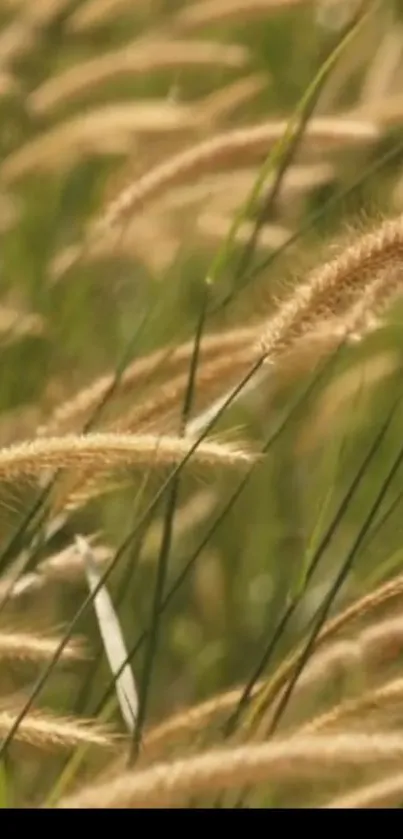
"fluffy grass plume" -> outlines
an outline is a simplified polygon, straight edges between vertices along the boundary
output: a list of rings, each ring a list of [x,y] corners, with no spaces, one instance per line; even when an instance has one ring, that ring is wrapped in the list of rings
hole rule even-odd
[[[354,809],[399,807],[403,801],[402,682],[402,415],[403,194],[400,167],[402,147],[403,11],[393,0],[316,0],[160,0],[6,0],[0,13],[0,232],[2,249],[0,304],[0,801],[2,808],[293,808]]]

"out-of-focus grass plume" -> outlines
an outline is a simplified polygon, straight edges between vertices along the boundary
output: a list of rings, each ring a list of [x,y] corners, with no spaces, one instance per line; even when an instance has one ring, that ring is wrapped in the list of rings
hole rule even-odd
[[[0,5],[0,673],[0,798],[3,806],[394,807],[403,802],[402,571],[403,158],[403,4],[395,0],[1,0]]]

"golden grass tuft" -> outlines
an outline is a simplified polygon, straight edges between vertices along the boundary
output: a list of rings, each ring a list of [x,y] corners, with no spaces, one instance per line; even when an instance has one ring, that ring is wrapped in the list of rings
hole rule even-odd
[[[358,633],[353,639],[332,643],[320,653],[313,657],[304,670],[299,681],[299,690],[308,689],[316,689],[335,672],[352,672],[354,667],[361,666],[364,671],[379,671],[384,666],[397,658],[402,647],[403,641],[403,620],[399,617],[389,617],[378,621]]]
[[[73,584],[84,579],[84,567],[82,558],[79,554],[74,543],[55,553],[51,554],[45,559],[41,560],[36,567],[35,571],[24,573],[15,580],[12,575],[4,574],[0,581],[0,602],[4,599],[15,601],[29,594],[35,594],[53,582],[63,584],[68,583]],[[86,539],[91,546],[94,563],[104,566],[113,556],[113,551],[103,545],[94,544],[94,538],[90,536]],[[26,552],[24,558],[28,557]]]
[[[63,437],[40,439],[13,445],[0,450],[0,479],[11,480],[21,476],[35,476],[46,470],[57,469],[83,469],[89,467],[93,470],[105,471],[109,469],[127,467],[145,469],[151,467],[161,468],[176,464],[190,454],[191,443],[180,438],[170,437],[158,437],[154,435],[128,435],[99,432],[80,436],[67,434]],[[243,450],[223,443],[202,441],[191,455],[194,464],[200,466],[215,467],[219,466],[234,467],[246,466],[253,461],[253,455]]]
[[[262,345],[269,358],[283,351],[294,341],[308,332],[318,321],[343,314],[347,307],[357,307],[350,309],[353,324],[355,319],[357,331],[366,326],[371,318],[400,290],[403,252],[403,216],[384,221],[384,223],[358,238],[337,257],[313,271],[303,284],[298,285],[286,304],[279,308],[277,315],[269,322],[267,333],[262,340]],[[351,329],[346,319],[346,330]]]
[[[112,16],[114,19],[116,14],[126,10],[130,11],[133,6],[132,0],[87,0],[87,2],[77,8],[72,15],[69,21],[69,27],[70,31],[77,32],[85,31],[94,27],[103,25],[109,21]],[[150,0],[135,0],[135,11],[140,13],[144,10],[147,12],[150,8]]]
[[[93,232],[96,237],[109,228],[123,223],[129,216],[144,209],[146,205],[166,191],[212,172],[243,167],[264,160],[273,144],[283,136],[287,126],[285,120],[260,124],[241,129],[232,130],[196,145],[155,167],[125,189],[112,201],[100,220],[94,223]],[[334,148],[372,143],[378,138],[378,128],[373,122],[324,117],[313,119],[308,123],[304,137],[304,144],[311,148]]]
[[[39,135],[4,159],[0,167],[0,182],[8,185],[23,177],[36,172],[70,165],[86,155],[124,155],[133,150],[133,143],[142,139],[161,136],[175,132],[188,132],[198,126],[199,118],[191,107],[157,100],[150,100],[133,103],[127,102],[105,105],[74,117]]]
[[[16,743],[34,748],[42,752],[68,750],[82,746],[95,747],[108,750],[115,749],[119,744],[119,738],[105,728],[89,720],[74,719],[64,718],[40,711],[35,711],[25,716],[21,722],[14,736]],[[14,708],[7,710],[3,708],[0,712],[0,737],[5,738],[17,718],[17,712]]]
[[[403,774],[394,774],[386,778],[366,785],[331,799],[324,807],[326,809],[362,809],[398,808],[401,804],[403,796]]]
[[[188,372],[194,348],[194,341],[190,340],[173,347],[165,347],[133,361],[125,370],[116,384],[115,399],[131,393],[139,393],[151,383],[155,386],[180,374]],[[46,423],[37,429],[38,436],[46,436],[77,428],[105,397],[111,390],[115,382],[115,374],[111,372],[102,376],[79,391],[64,403],[58,405]],[[257,326],[239,328],[226,332],[219,332],[207,335],[202,339],[200,351],[200,370],[216,357],[225,353],[228,355],[249,345],[256,335]]]
[[[206,97],[200,105],[204,118],[213,124],[226,118],[243,105],[247,103],[261,92],[267,84],[267,80],[266,76],[255,74],[238,80],[218,90],[214,91]],[[222,50],[222,45],[219,46],[220,50]]]
[[[239,45],[225,45],[207,41],[155,40],[141,39],[120,49],[82,63],[73,65],[61,74],[54,76],[30,94],[28,104],[33,113],[40,115],[49,114],[70,102],[74,103],[103,85],[126,77],[130,78],[156,72],[195,69],[205,70],[215,66],[236,69],[243,66],[247,59],[247,52]],[[161,106],[161,130],[163,127],[164,110]]]
[[[223,23],[244,24],[247,20],[260,18],[295,7],[306,5],[306,0],[248,0],[248,3],[243,0],[198,0],[200,1],[189,5],[175,16],[174,24],[181,29],[192,30]]]
[[[197,229],[203,237],[214,242],[222,240],[225,241],[230,231],[233,219],[224,215],[214,214],[210,211],[206,211],[197,219]],[[264,225],[259,237],[258,244],[259,247],[274,251],[284,245],[290,238],[290,231],[279,225]],[[254,229],[254,222],[244,222],[238,229],[234,239],[237,244],[245,244],[249,242]]]
[[[369,716],[376,715],[378,725],[386,726],[393,721],[393,710],[402,712],[403,686],[403,679],[397,679],[371,690],[363,692],[358,698],[346,700],[330,709],[329,711],[315,717],[299,729],[297,733],[310,734],[335,729],[353,724],[360,726],[364,717],[367,725]]]
[[[4,0],[0,16],[0,104],[2,123],[0,177],[0,232],[2,237],[0,479],[3,484],[0,604],[5,626],[0,629],[0,807],[27,805],[92,808],[193,806],[199,802],[241,807],[257,800],[267,806],[389,807],[401,804],[403,754],[401,653],[403,648],[402,575],[377,587],[374,581],[400,567],[399,494],[387,481],[377,498],[386,506],[364,534],[360,568],[344,597],[374,589],[329,618],[308,649],[305,636],[338,562],[339,543],[326,554],[317,588],[298,587],[299,563],[315,542],[365,445],[358,426],[365,416],[365,435],[378,423],[382,393],[397,386],[401,349],[397,329],[380,329],[402,293],[403,222],[399,181],[399,131],[402,115],[403,50],[397,4],[291,0]],[[372,492],[370,471],[336,533],[343,554]],[[371,461],[375,482],[383,471],[383,446],[400,447],[396,413]],[[213,278],[195,371],[195,324],[204,277]],[[124,713],[122,687],[127,675],[139,694],[138,721]],[[79,533],[89,533],[98,596],[76,544]],[[255,685],[249,679],[270,639],[279,645]],[[334,403],[350,405],[362,384],[368,389],[338,430]],[[311,651],[275,735],[280,703],[289,698],[302,651]],[[283,607],[298,607],[280,638],[270,636]],[[360,340],[362,347],[341,354],[311,378],[322,358]],[[131,740],[103,724],[121,714]],[[376,214],[375,223],[355,222],[363,204]],[[309,426],[311,450],[299,446],[301,428]],[[356,230],[344,240],[333,238],[351,221]],[[216,417],[233,390],[231,412]],[[206,436],[213,418],[221,419],[214,436]],[[350,444],[354,450],[345,470],[340,468]],[[166,501],[150,521],[150,514],[158,500]],[[245,683],[217,693],[235,680]]]
[[[51,659],[60,645],[61,637],[41,635],[32,633],[0,630],[0,661],[27,661],[36,662],[47,661]],[[65,646],[61,656],[62,661],[74,663],[86,657],[82,644],[76,641],[72,641]]]
[[[271,782],[275,784],[300,779],[327,777],[352,768],[381,767],[401,763],[403,756],[403,738],[398,734],[372,733],[355,733],[329,736],[320,735],[294,738],[256,745],[211,751],[187,759],[158,764],[141,772],[126,773],[108,782],[82,789],[59,803],[59,808],[69,809],[84,808],[167,807],[198,794],[238,788],[243,784],[254,785]]]
[[[351,648],[352,641],[337,641],[327,646],[334,636],[356,620],[367,618],[379,608],[390,604],[403,596],[403,575],[383,584],[373,591],[353,603],[340,613],[326,623],[316,641],[314,652],[307,668],[302,672],[298,687],[302,689],[304,681],[312,686],[318,679],[324,668],[324,662],[334,660],[334,647],[337,647],[337,660],[340,661],[340,653],[348,664],[349,660],[344,651]],[[232,712],[239,702],[244,692],[244,686],[239,686],[216,696],[209,700],[177,713],[167,720],[157,725],[148,732],[145,741],[151,755],[163,747],[166,743],[207,727],[215,719]],[[257,698],[258,708],[262,705],[269,709],[269,717],[276,699],[292,673],[301,651],[299,648],[280,665],[271,677],[258,681],[254,686],[251,696]],[[374,649],[374,638],[380,642],[377,646],[378,657],[383,658],[387,651],[396,655],[396,640],[397,622],[401,633],[402,621],[394,618],[376,624],[363,631],[364,645],[367,638],[367,648]],[[358,661],[354,654],[353,665]],[[322,643],[326,648],[321,652]],[[355,643],[354,650],[358,649]]]

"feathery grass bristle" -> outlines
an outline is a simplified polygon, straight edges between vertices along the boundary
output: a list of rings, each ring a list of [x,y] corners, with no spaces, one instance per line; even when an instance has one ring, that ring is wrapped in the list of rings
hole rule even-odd
[[[402,803],[402,720],[402,418],[403,204],[400,172],[403,64],[401,11],[396,3],[283,0],[3,0],[0,16],[0,223],[1,245],[0,327],[0,807],[120,808],[139,807],[391,808]]]

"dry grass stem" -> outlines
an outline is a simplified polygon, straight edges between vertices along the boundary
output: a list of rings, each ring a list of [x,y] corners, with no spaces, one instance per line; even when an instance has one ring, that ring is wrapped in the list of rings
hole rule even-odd
[[[395,708],[402,710],[403,690],[403,679],[396,679],[379,687],[363,693],[356,698],[344,701],[327,712],[317,716],[298,729],[298,735],[312,734],[335,727],[348,725],[351,720],[362,724],[362,720],[372,714],[376,714],[384,718],[387,723],[388,714]]]
[[[389,128],[401,125],[403,113],[403,98],[399,92],[398,94],[380,97],[380,99],[370,103],[366,103],[351,114],[352,117],[359,119],[365,115],[366,119],[374,119],[378,125]]]
[[[72,809],[81,808],[167,807],[196,794],[236,788],[244,784],[253,785],[270,782],[278,783],[301,778],[315,778],[353,768],[376,767],[401,763],[403,756],[403,739],[400,735],[377,733],[372,735],[365,734],[301,737],[280,741],[219,751],[212,751],[187,759],[158,764],[141,772],[127,773],[106,783],[85,788],[61,802],[58,807]]]
[[[262,346],[270,359],[288,347],[298,338],[306,334],[318,321],[341,314],[349,307],[356,306],[356,311],[351,310],[346,319],[346,332],[350,331],[355,319],[357,332],[366,329],[371,319],[400,289],[403,248],[403,216],[389,220],[365,235],[361,236],[332,261],[314,270],[307,280],[298,286],[286,302],[279,307],[277,315],[269,321],[266,335],[262,340]]]
[[[153,435],[130,435],[107,433],[95,433],[80,436],[68,435],[62,437],[41,439],[17,444],[0,450],[0,479],[9,480],[22,476],[39,475],[43,470],[60,469],[83,469],[87,467],[100,471],[122,467],[135,467],[139,468],[164,467],[179,463],[189,452],[192,445],[189,441],[173,437],[157,437]],[[236,467],[252,463],[253,456],[249,453],[228,445],[210,441],[205,441],[200,443],[191,457],[194,465],[215,467],[221,465]]]
[[[347,793],[340,795],[333,799],[324,806],[325,809],[361,809],[400,808],[403,798],[403,774],[394,774],[384,779],[366,785]]]
[[[155,726],[146,734],[144,744],[145,749],[144,756],[148,759],[159,752],[169,742],[179,742],[182,736],[188,737],[191,733],[202,729],[219,716],[231,711],[238,702],[243,692],[243,686],[240,686],[176,714],[170,717],[165,721]],[[265,682],[257,683],[252,693],[253,696],[260,691]]]
[[[246,348],[235,351],[231,354],[222,353],[214,360],[201,366],[197,375],[194,404],[194,411],[200,411],[226,388],[237,385],[237,383],[259,357],[254,351],[250,344]],[[138,430],[150,428],[157,421],[158,427],[163,428],[167,417],[175,410],[179,414],[188,382],[189,374],[187,370],[185,373],[173,378],[160,388],[147,400],[135,407],[121,420],[116,423],[119,430],[134,429]]]
[[[117,737],[106,730],[90,721],[78,719],[69,719],[39,712],[33,712],[26,716],[21,722],[15,734],[15,742],[30,746],[43,751],[58,751],[62,749],[73,749],[84,745],[107,749],[116,748],[118,741]],[[0,737],[5,739],[17,716],[17,710],[0,710]]]
[[[54,656],[55,652],[60,644],[60,638],[54,636],[49,637],[13,631],[6,631],[0,630],[0,661],[8,660],[29,661],[35,662],[48,661]],[[67,662],[75,662],[83,658],[84,651],[80,643],[75,642],[71,642],[64,648],[61,659]]]
[[[167,102],[166,100],[151,100],[133,104],[129,102],[105,105],[73,118],[43,133],[15,151],[3,160],[0,169],[0,179],[3,184],[10,184],[22,177],[39,170],[65,166],[86,155],[122,155],[132,151],[135,139],[148,138],[174,132],[185,132],[196,128],[199,122],[197,115],[191,107]]]
[[[72,66],[60,74],[52,77],[45,82],[30,95],[27,103],[35,114],[48,114],[70,102],[75,102],[93,90],[124,77],[133,77],[157,71],[167,71],[183,69],[217,67],[240,68],[246,63],[247,55],[246,50],[240,46],[203,41],[144,41],[140,40],[127,45],[123,48]],[[242,81],[245,89],[245,80]]]
[[[101,26],[109,22],[110,18],[123,11],[131,11],[133,7],[133,0],[90,0],[77,8],[72,15],[69,21],[69,29],[73,32],[78,32],[87,30],[97,26]],[[150,0],[135,0],[135,8],[136,12],[149,11],[151,5]]]
[[[5,27],[0,36],[0,63],[2,67],[6,67],[31,50],[35,43],[38,33],[51,23],[57,15],[66,5],[66,0],[36,0],[35,4],[25,3],[20,13]]]
[[[197,230],[204,237],[215,240],[225,240],[229,233],[233,220],[231,217],[226,217],[222,215],[214,214],[209,211],[202,214],[197,221]],[[285,244],[289,239],[292,232],[279,225],[265,225],[261,230],[258,241],[258,246],[271,250],[275,250]],[[234,238],[235,242],[242,245],[247,243],[250,239],[255,227],[254,222],[244,222],[238,229]]]
[[[391,83],[397,72],[401,63],[402,53],[402,27],[396,22],[394,26],[387,31],[368,69],[361,91],[360,97],[363,107],[368,105],[371,106],[389,94]]]
[[[244,688],[240,686],[218,695],[212,699],[180,712],[152,729],[144,742],[153,750],[159,748],[167,742],[185,734],[200,730],[220,715],[233,710],[243,695]],[[379,608],[403,597],[403,575],[380,586],[375,590],[356,601],[334,618],[327,622],[317,640],[315,652],[309,664],[309,668],[316,667],[317,651],[318,646],[328,641],[338,632],[354,621],[369,616]],[[259,708],[262,703],[268,708],[291,675],[302,649],[298,648],[278,669],[270,679],[262,679],[254,685],[251,697],[257,697]],[[396,633],[396,624],[393,628],[394,619],[391,626],[383,636],[386,642],[383,646],[382,656],[388,648],[390,652],[396,651],[390,629]],[[351,641],[343,642],[342,655],[348,644],[351,649]],[[308,672],[308,666],[298,683],[301,687],[304,677],[304,673]],[[377,628],[375,634],[381,634]]]
[[[12,339],[17,338],[22,338],[26,336],[40,336],[44,334],[45,330],[45,323],[43,319],[39,314],[31,313],[25,313],[9,307],[0,305],[0,335],[3,341],[6,338]]]
[[[69,545],[68,547],[42,561],[38,566],[37,571],[47,579],[66,581],[75,581],[82,576],[84,569],[82,558],[79,554],[75,545]],[[103,566],[113,555],[112,549],[102,545],[93,545],[91,537],[87,537],[87,541],[91,546],[93,561]]]
[[[132,214],[141,210],[148,204],[166,191],[212,172],[246,166],[264,160],[270,150],[270,146],[283,136],[287,128],[286,121],[278,121],[230,131],[215,137],[178,154],[152,169],[126,188],[112,201],[102,217],[93,226],[94,235],[100,234],[107,229],[120,224]],[[346,145],[359,145],[374,142],[378,136],[377,126],[371,122],[325,117],[311,120],[307,126],[304,137],[304,144],[309,147],[336,148]]]
[[[0,392],[0,615],[0,807],[79,809],[257,806],[356,809],[403,807],[403,633],[399,487],[396,460],[371,516],[377,469],[399,449],[399,382],[403,349],[398,322],[403,308],[403,190],[401,129],[403,122],[403,31],[399,3],[353,0],[0,0],[0,235],[1,239],[0,346],[3,352]],[[340,553],[347,556],[351,540],[357,549],[359,563],[329,606]],[[334,516],[339,528],[317,578],[308,571]],[[256,645],[270,613],[272,627],[260,652]],[[119,571],[114,564],[130,540],[132,547]],[[317,633],[310,632],[326,603],[328,608]],[[293,584],[298,559],[302,557],[302,579]]]
[[[403,634],[403,621],[399,618],[390,618],[378,622],[361,632],[353,638],[335,642],[323,651],[316,654],[304,669],[296,687],[296,695],[305,690],[318,690],[322,683],[341,673],[346,675],[361,667],[364,673],[367,669],[374,670],[396,658],[402,646]]]
[[[0,603],[5,596],[13,601],[28,594],[33,594],[43,589],[52,582],[69,583],[76,583],[84,578],[84,569],[82,559],[78,554],[75,546],[70,546],[39,563],[35,572],[30,572],[22,575],[16,582],[4,576],[0,583]],[[96,545],[92,547],[94,561],[102,565],[112,558],[113,551],[106,547]]]
[[[210,177],[203,178],[201,182],[178,188],[162,196],[155,206],[155,213],[180,211],[183,207],[186,211],[191,204],[204,205],[210,210],[232,211],[240,208],[250,194],[257,178],[257,168],[245,168],[238,171],[229,173],[223,172]],[[282,205],[287,208],[290,200],[294,199],[296,195],[304,194],[334,179],[334,166],[327,162],[316,163],[295,165],[288,170],[283,181],[281,195],[279,199]],[[266,190],[270,187],[272,180],[269,176],[266,182]]]
[[[201,0],[188,6],[178,13],[174,21],[175,26],[189,30],[193,30],[220,23],[244,24],[249,19],[260,19],[274,13],[298,6],[306,5],[306,0],[246,0]]]
[[[367,656],[374,665],[377,656],[378,664],[396,658],[397,650],[400,649],[403,625],[400,619],[393,618],[376,623],[360,633],[359,645],[353,648],[346,641],[341,648],[325,650],[319,659],[314,655],[298,681],[300,687],[315,683],[333,662],[340,663],[340,652],[346,663],[350,660],[354,666],[357,662],[356,656]],[[315,650],[321,644],[326,642],[351,622],[370,614],[379,607],[391,602],[403,594],[403,578],[399,577],[354,603],[339,615],[327,622],[316,640]],[[258,699],[256,711],[259,713],[263,706],[268,709],[270,718],[273,711],[272,703],[276,704],[276,698],[281,700],[282,691],[298,662],[303,647],[299,647],[280,667],[262,691],[262,695]],[[267,719],[259,729],[263,733],[267,727]]]
[[[401,363],[399,353],[391,350],[376,353],[366,360],[353,365],[329,383],[315,406],[313,415],[311,414],[306,426],[302,428],[298,446],[300,452],[304,452],[310,449],[315,449],[327,434],[330,424],[334,422],[340,422],[341,418],[347,417],[347,413],[350,409],[353,400],[362,396],[363,400],[363,411],[368,409],[367,397],[372,398],[374,389],[398,371]],[[348,423],[352,425],[359,422],[362,415],[361,408],[352,417],[349,413]]]
[[[204,118],[214,124],[215,122],[226,118],[243,105],[248,102],[264,90],[267,84],[267,77],[257,74],[252,76],[240,79],[210,94],[199,104]],[[220,50],[222,49],[222,45],[220,45]]]
[[[152,382],[153,387],[188,370],[194,349],[194,339],[175,347],[165,347],[139,359],[135,359],[126,369],[119,380],[113,399],[119,398],[129,393],[138,394],[140,390]],[[37,436],[47,436],[76,428],[95,408],[109,392],[115,382],[115,373],[109,373],[99,378],[57,407],[45,425],[37,429]],[[205,337],[201,342],[200,355],[200,363],[201,367],[218,355],[224,353],[230,354],[250,344],[256,337],[258,327],[251,326],[222,333],[214,333]]]

